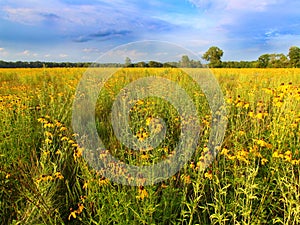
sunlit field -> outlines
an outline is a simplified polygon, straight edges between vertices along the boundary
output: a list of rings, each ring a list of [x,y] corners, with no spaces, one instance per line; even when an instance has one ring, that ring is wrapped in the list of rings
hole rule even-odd
[[[193,156],[181,170],[165,181],[149,186],[128,186],[115,183],[90,167],[83,156],[85,149],[76,142],[76,134],[72,129],[72,108],[77,85],[86,69],[71,68],[45,69],[0,69],[0,224],[143,224],[147,225],[162,224],[300,224],[300,69],[212,69],[224,94],[227,110],[227,127],[224,141],[213,163],[204,170],[201,169],[205,153],[209,150],[207,146],[211,127],[211,112],[204,94],[186,74],[176,68],[135,68],[121,69],[108,80],[100,94],[96,105],[95,114],[98,134],[107,148],[107,153],[112,155],[129,164],[147,166],[158,162],[172,155],[178,140],[181,120],[171,104],[156,98],[141,99],[130,111],[131,120],[130,127],[137,138],[143,140],[150,136],[149,121],[159,117],[164,119],[168,129],[164,140],[157,148],[144,151],[134,151],[123,146],[115,136],[110,123],[111,107],[119,91],[133,80],[145,76],[160,76],[173,80],[182,86],[195,103],[201,128],[199,143]],[[161,126],[156,126],[153,132],[160,132]]]

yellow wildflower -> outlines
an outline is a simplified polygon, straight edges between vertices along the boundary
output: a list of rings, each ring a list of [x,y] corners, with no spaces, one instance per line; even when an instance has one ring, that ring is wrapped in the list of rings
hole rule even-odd
[[[60,179],[60,180],[64,178],[62,174],[60,173],[62,172],[56,172],[54,175],[55,178]]]
[[[211,171],[209,171],[205,173],[204,176],[204,177],[210,179],[208,180],[212,180],[213,176]]]
[[[269,161],[265,158],[263,158],[261,161],[262,165],[264,165]]]
[[[135,197],[138,199],[144,200],[143,199],[148,197],[149,196],[148,193],[144,187],[145,186],[140,186],[138,190],[138,196]]]
[[[69,221],[71,218],[71,217],[76,218],[76,214],[79,214],[77,215],[81,214],[84,208],[83,204],[78,204],[78,209],[71,212],[68,218]],[[72,211],[72,208],[71,209]]]

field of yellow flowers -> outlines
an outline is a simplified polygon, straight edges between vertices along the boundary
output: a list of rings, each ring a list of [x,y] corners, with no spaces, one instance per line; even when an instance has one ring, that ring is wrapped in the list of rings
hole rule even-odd
[[[200,169],[204,153],[208,151],[207,144],[211,123],[210,111],[204,94],[177,70],[169,68],[151,69],[121,69],[108,81],[100,95],[96,105],[97,131],[107,148],[107,152],[129,163],[137,165],[150,165],[171,155],[178,139],[178,130],[181,122],[176,111],[168,103],[152,98],[139,101],[131,110],[131,127],[137,138],[146,139],[149,135],[149,118],[163,117],[167,122],[168,130],[164,143],[152,151],[138,152],[123,147],[116,138],[110,125],[110,114],[112,103],[122,87],[131,81],[129,76],[138,77],[149,74],[161,74],[181,84],[196,104],[202,129],[200,139],[193,157],[181,170],[167,180],[151,186],[128,186],[114,183],[99,172],[90,167],[82,156],[84,149],[76,141],[76,133],[71,129],[72,106],[77,85],[86,69],[70,68],[44,69],[0,69],[0,224],[198,224],[300,224],[300,69],[212,69],[224,93],[228,116],[228,123],[224,141],[214,162],[203,171]]]

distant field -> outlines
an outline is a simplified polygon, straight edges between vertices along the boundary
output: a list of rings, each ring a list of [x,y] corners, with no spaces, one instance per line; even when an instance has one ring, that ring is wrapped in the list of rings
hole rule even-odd
[[[160,68],[152,69],[120,69],[104,86],[96,105],[97,130],[109,153],[130,164],[147,166],[164,159],[173,154],[173,150],[178,140],[178,131],[181,121],[177,113],[171,105],[156,98],[148,98],[135,105],[131,112],[131,128],[136,137],[143,140],[149,136],[149,118],[163,117],[169,127],[164,142],[153,150],[144,152],[134,152],[119,143],[110,124],[110,112],[114,99],[120,90],[135,79],[151,75],[169,78],[183,87],[195,103],[201,127],[201,137],[192,159],[176,174],[163,182],[150,186],[127,186],[114,183],[100,173],[90,168],[82,156],[84,149],[76,143],[75,136],[71,124],[73,100],[77,85],[86,69],[68,68],[46,69],[0,69],[0,224],[188,224],[300,224],[300,74],[300,69],[212,69],[224,94],[228,115],[228,123],[224,141],[213,164],[202,172],[201,165],[208,141],[211,121],[210,110],[204,94],[187,75],[177,69]]]

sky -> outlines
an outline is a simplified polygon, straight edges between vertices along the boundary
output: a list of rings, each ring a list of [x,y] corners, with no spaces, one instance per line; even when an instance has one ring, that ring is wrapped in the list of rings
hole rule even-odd
[[[47,61],[92,62],[106,52],[121,45],[139,41],[152,40],[169,42],[184,47],[201,57],[210,46],[217,46],[224,51],[223,61],[255,60],[261,55],[267,53],[282,53],[287,54],[290,46],[300,46],[300,0],[294,0],[150,0],[146,1],[136,0],[0,0],[0,60],[13,61]]]

